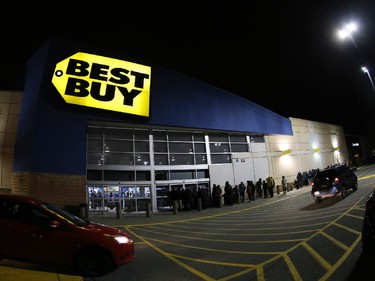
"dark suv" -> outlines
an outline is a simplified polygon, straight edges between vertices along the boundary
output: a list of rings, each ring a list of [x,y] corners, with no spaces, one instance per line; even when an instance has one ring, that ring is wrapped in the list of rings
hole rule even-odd
[[[345,198],[349,189],[357,190],[358,186],[358,182],[356,174],[349,168],[345,165],[337,165],[327,169],[321,170],[315,175],[312,185],[311,193],[315,201],[319,202],[325,198],[335,196],[340,193],[344,199]]]

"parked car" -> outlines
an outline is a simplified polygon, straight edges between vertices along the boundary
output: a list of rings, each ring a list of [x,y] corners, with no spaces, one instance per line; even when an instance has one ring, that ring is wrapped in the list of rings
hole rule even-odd
[[[346,197],[349,189],[352,189],[353,191],[357,190],[358,186],[358,180],[356,174],[350,168],[345,165],[337,165],[332,167],[318,171],[316,174],[312,183],[312,188],[311,193],[315,201],[319,202],[325,198],[330,197],[336,196],[337,194],[341,194],[342,198]]]
[[[372,193],[368,198],[365,205],[365,211],[362,229],[362,248],[364,252],[375,252],[375,188],[374,188]]]
[[[134,242],[128,234],[118,229],[105,225],[83,220],[62,209],[40,200],[30,197],[5,194],[0,194],[0,257],[30,262],[39,264],[65,266],[74,269],[83,276],[93,277],[105,274],[113,270],[118,266],[132,260],[134,256]]]

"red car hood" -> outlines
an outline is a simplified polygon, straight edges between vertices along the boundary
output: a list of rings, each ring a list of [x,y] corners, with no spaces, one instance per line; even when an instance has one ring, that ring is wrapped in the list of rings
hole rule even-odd
[[[83,227],[87,229],[87,230],[94,231],[98,233],[106,234],[111,235],[123,235],[128,236],[126,233],[120,230],[110,226],[105,225],[98,223],[93,222],[89,222],[86,226]]]

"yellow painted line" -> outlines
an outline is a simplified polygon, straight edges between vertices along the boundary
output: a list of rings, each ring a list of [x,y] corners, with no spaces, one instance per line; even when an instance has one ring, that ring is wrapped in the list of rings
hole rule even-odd
[[[249,269],[242,270],[238,272],[233,274],[217,280],[218,281],[226,281],[231,280],[235,278],[239,277],[250,272],[254,270],[254,268],[247,268]]]
[[[298,272],[298,271],[294,265],[294,264],[291,260],[287,254],[284,254],[283,257],[290,271],[291,275],[292,275],[294,280],[302,280],[302,278]]]
[[[234,240],[213,239],[195,237],[182,235],[173,235],[169,234],[169,236],[193,240],[209,241],[214,242],[231,243],[252,244],[268,244],[279,243],[300,242],[306,239],[304,238],[295,239],[275,240],[270,240],[254,241]],[[145,232],[152,233],[161,234],[165,234],[165,232],[154,231],[147,229],[139,229],[135,227],[132,227],[132,229],[137,229]],[[127,230],[130,231],[130,229]]]
[[[357,179],[359,180],[363,180],[375,177],[375,174],[373,174],[372,175],[364,176]]]
[[[174,254],[169,254],[169,255],[174,257],[177,258],[192,261],[202,263],[219,265],[226,266],[234,267],[251,268],[256,268],[256,265],[251,264],[247,264],[233,263],[213,261],[200,259],[187,257]]]
[[[141,236],[142,238],[147,239],[160,243],[171,245],[179,246],[179,247],[195,249],[204,251],[217,252],[232,254],[254,255],[279,255],[282,253],[280,252],[246,252],[242,251],[222,250],[210,248],[207,248],[189,245],[179,243],[175,243],[167,241],[155,239],[151,239],[146,237]]]
[[[362,220],[363,218],[363,216],[360,216],[351,214],[347,214],[346,216],[358,219]]]
[[[257,269],[257,280],[260,281],[265,281],[264,273],[263,268],[263,266],[259,266]]]
[[[197,276],[201,278],[206,281],[214,281],[216,280],[203,273],[181,262],[180,261],[161,249],[151,243],[143,238],[144,237],[139,236],[135,233],[133,231],[129,230],[130,233],[143,241],[152,248],[175,263],[185,269]]]
[[[274,236],[275,232],[269,233],[271,232],[265,233],[239,233],[236,231],[249,231],[245,229],[234,229],[230,228],[220,229],[215,228],[215,231],[226,231],[230,230],[231,232],[235,233],[236,236],[244,236],[248,237],[259,236]],[[181,229],[175,229],[174,227],[170,229],[166,228],[160,228],[153,226],[149,226],[148,229],[163,230],[164,234],[167,231],[179,233],[186,233],[186,229],[185,228]],[[287,232],[278,232],[277,235],[303,234],[304,233],[315,232],[319,230],[320,229],[310,229],[306,230]],[[192,231],[190,230],[189,233],[193,234],[206,235],[227,236],[228,234],[229,233],[208,232]],[[295,228],[302,228],[306,226],[328,224],[323,222],[318,222],[320,223],[304,225],[289,227],[285,227],[286,229]],[[274,231],[278,229],[283,229],[281,228],[256,228],[257,231],[270,231],[268,230]],[[138,227],[134,229],[139,229]],[[187,227],[187,229],[190,229],[190,228]],[[210,228],[205,228],[208,229]]]
[[[326,280],[330,279],[329,278],[347,258],[351,253],[355,247],[359,244],[361,240],[361,236],[358,236],[354,243],[350,246],[349,250],[344,253],[341,257],[326,273],[321,279],[318,279],[321,281]]]
[[[345,226],[337,223],[338,222],[333,222],[335,223],[331,224],[346,230],[347,231],[357,235],[361,235],[361,232]]]
[[[318,252],[317,252],[310,246],[306,243],[302,243],[302,244],[307,250],[318,262],[320,264],[328,271],[332,268],[332,265],[325,260],[322,256],[320,256]]]
[[[324,232],[319,233],[322,235],[332,242],[339,247],[345,251],[349,250],[348,249],[348,246],[345,245],[339,241],[334,238],[330,235]]]
[[[79,276],[68,275],[55,273],[37,271],[24,269],[0,265],[0,281],[14,281],[18,280],[37,281],[83,281],[83,278]]]

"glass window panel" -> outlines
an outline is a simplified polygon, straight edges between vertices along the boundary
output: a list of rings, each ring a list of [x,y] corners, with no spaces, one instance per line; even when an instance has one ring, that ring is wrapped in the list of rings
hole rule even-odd
[[[166,131],[153,131],[153,139],[155,140],[159,140],[166,141],[167,139],[167,135]]]
[[[125,206],[123,208],[125,212],[135,212],[136,210],[136,199],[125,199]]]
[[[171,180],[178,180],[189,179],[193,179],[194,177],[194,171],[190,171],[190,170],[188,171],[172,171],[170,172],[171,178]]]
[[[154,142],[154,152],[168,152],[167,143],[165,142]]]
[[[136,171],[136,180],[139,181],[150,181],[151,179],[151,175],[150,171]]]
[[[193,144],[191,143],[169,143],[169,151],[172,153],[192,153],[193,151]]]
[[[207,164],[207,159],[206,154],[197,154],[195,155],[196,163],[197,164]]]
[[[255,143],[263,143],[264,141],[264,140],[263,136],[257,135],[253,135],[251,136],[250,137],[250,142]]]
[[[181,132],[168,132],[168,137],[169,141],[192,141],[192,137],[191,133]]]
[[[149,134],[148,130],[134,130],[134,135],[135,139],[140,140],[149,140]]]
[[[209,178],[209,171],[207,170],[197,170],[197,179],[205,178]]]
[[[134,158],[133,153],[105,153],[105,162],[104,160],[105,165],[134,165]]]
[[[157,165],[168,165],[168,155],[166,154],[155,154],[154,157],[154,164]]]
[[[103,128],[95,127],[88,127],[87,131],[89,139],[90,138],[103,138]]]
[[[230,135],[230,141],[233,142],[245,142],[245,143],[247,142],[246,137],[245,135]]]
[[[248,145],[246,144],[233,144],[232,142],[231,146],[232,152],[248,152]]]
[[[150,165],[150,158],[149,154],[138,154],[140,153],[136,154],[135,159],[135,165]]]
[[[135,141],[135,152],[149,152],[149,142],[147,141]]]
[[[156,186],[156,196],[159,197],[168,197],[169,195],[169,186]]]
[[[87,153],[87,164],[103,165],[103,153]]]
[[[90,181],[101,181],[103,180],[102,175],[102,170],[87,170],[87,180]]]
[[[104,145],[105,152],[116,152],[114,151],[121,152],[133,152],[133,141],[111,140],[106,140],[105,144]]]
[[[211,153],[223,152],[227,152],[231,151],[229,149],[229,144],[227,143],[216,142],[214,143],[210,143],[210,149]]]
[[[128,139],[132,140],[133,138],[133,131],[132,129],[116,128],[105,128],[105,132],[104,132],[106,140],[107,139]]]
[[[130,171],[112,170],[104,170],[104,180],[109,181],[134,181],[135,179],[135,173],[134,171]]]
[[[224,163],[231,163],[231,158],[229,154],[211,154],[211,161],[213,164]]]
[[[228,142],[228,136],[226,135],[212,134],[214,135],[209,135],[209,141],[212,142]]]
[[[149,186],[139,186],[141,187],[137,187],[137,197],[149,197],[147,198],[151,197],[151,193],[150,188]]]
[[[198,133],[194,133],[193,136],[194,142],[204,142],[205,140],[204,134],[202,133],[203,134]]]
[[[194,158],[192,154],[171,154],[170,157],[170,165],[193,165],[194,163]]]
[[[195,153],[205,153],[206,151],[206,147],[204,143],[195,143],[194,145],[195,149]]]
[[[168,171],[155,171],[155,180],[169,180],[169,176],[167,175],[169,175]]]
[[[103,142],[101,138],[100,140],[94,139],[89,139],[88,142],[88,146],[87,151],[90,152],[102,152],[103,150]]]
[[[146,211],[147,209],[147,203],[150,203],[150,199],[138,199],[137,202],[137,211]]]
[[[129,186],[123,186],[125,187],[121,187],[121,189],[122,197],[127,198],[132,198],[136,197],[136,188],[132,186],[128,187]]]

